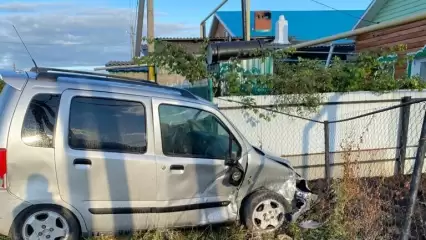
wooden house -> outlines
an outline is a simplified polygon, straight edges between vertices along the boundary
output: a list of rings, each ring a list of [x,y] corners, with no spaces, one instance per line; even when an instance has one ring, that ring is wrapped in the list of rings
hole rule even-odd
[[[360,51],[373,50],[382,48],[386,48],[402,44],[407,46],[407,51],[399,53],[399,58],[403,55],[411,55],[414,59],[403,65],[395,65],[395,72],[396,76],[402,76],[406,74],[410,76],[418,75],[422,78],[426,80],[426,20],[419,21],[364,34],[357,36],[355,45],[356,51]],[[414,14],[418,14],[426,11],[426,0],[373,0],[368,8],[362,17],[354,27],[356,29],[398,19],[405,18]]]

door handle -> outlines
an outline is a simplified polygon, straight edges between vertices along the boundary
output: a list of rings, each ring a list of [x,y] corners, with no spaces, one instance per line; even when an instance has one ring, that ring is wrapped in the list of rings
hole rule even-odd
[[[170,170],[176,170],[183,171],[184,170],[184,166],[182,165],[171,165],[170,168]]]
[[[73,162],[74,165],[92,165],[92,163],[90,159],[86,159],[78,158],[79,159],[75,159]]]

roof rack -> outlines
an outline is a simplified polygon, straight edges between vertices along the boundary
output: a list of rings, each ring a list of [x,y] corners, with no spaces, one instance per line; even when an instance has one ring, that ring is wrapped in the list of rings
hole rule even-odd
[[[198,99],[197,97],[190,92],[184,89],[171,87],[167,86],[159,85],[155,82],[139,79],[109,74],[96,73],[84,71],[72,70],[53,68],[38,67],[38,68],[33,67],[30,71],[38,73],[36,79],[45,78],[57,81],[57,78],[61,77],[76,78],[83,78],[86,80],[111,81],[119,83],[128,83],[137,85],[153,87],[157,88],[170,90],[179,92],[182,96],[187,98]]]
[[[99,73],[85,71],[73,70],[55,68],[37,67],[32,67],[30,71],[38,73],[45,72],[54,72],[71,73],[83,75],[88,76],[97,76],[102,77],[115,79],[119,79],[137,82],[144,82],[152,84],[158,85],[156,82],[140,79],[116,75]]]

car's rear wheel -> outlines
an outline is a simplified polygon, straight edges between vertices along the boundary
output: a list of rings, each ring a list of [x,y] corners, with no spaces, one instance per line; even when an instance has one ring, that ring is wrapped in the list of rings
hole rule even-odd
[[[291,209],[289,203],[280,195],[274,192],[265,190],[261,190],[256,192],[251,195],[244,201],[243,212],[243,222],[248,229],[252,231],[261,232],[267,232],[274,231],[281,228],[287,221],[287,216]]]
[[[80,228],[78,222],[70,211],[56,206],[36,206],[27,210],[26,210],[18,216],[11,230],[12,239],[17,240],[34,240],[38,239],[49,240],[78,240],[80,236]]]

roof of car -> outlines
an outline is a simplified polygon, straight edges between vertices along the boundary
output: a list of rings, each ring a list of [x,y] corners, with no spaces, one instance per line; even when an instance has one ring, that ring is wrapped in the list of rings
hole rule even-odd
[[[29,71],[24,72],[20,71],[10,75],[11,71],[0,71],[0,76],[3,75],[3,79],[6,83],[13,76],[16,80],[18,76],[23,77],[22,72],[30,79],[40,81],[48,81],[65,82],[69,84],[74,84],[91,88],[92,89],[108,87],[110,91],[133,94],[136,92],[146,92],[149,96],[163,98],[173,99],[192,102],[207,105],[214,105],[213,103],[195,95],[184,89],[160,85],[154,82],[141,79],[132,78],[107,74],[88,72],[50,68],[42,68],[34,68]],[[17,84],[13,84],[10,80],[12,86],[21,90]]]

